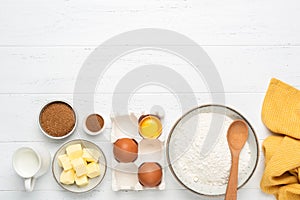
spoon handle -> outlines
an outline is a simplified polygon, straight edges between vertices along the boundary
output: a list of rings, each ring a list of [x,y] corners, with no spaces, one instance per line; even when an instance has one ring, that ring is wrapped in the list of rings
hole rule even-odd
[[[225,200],[236,200],[237,198],[237,191],[238,173],[238,169],[239,155],[232,155],[232,163],[231,167],[230,174],[226,191]]]

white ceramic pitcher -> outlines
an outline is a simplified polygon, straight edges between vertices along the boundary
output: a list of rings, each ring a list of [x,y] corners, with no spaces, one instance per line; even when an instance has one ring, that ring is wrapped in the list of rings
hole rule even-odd
[[[21,147],[14,152],[12,161],[13,163],[13,167],[17,174],[23,178],[24,178],[25,190],[29,192],[31,192],[33,189],[35,185],[35,179],[45,174],[49,169],[51,161],[51,156],[49,152],[44,148],[40,147]]]

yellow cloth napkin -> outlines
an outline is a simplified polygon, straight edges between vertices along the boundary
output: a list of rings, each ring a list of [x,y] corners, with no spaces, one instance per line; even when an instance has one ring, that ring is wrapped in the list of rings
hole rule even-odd
[[[300,141],[294,139],[287,136],[269,136],[263,143],[263,150],[265,157],[265,170],[260,184],[262,191],[263,191],[269,194],[273,194],[280,200],[300,200],[300,186],[299,182],[300,162]]]
[[[296,138],[300,139],[300,91],[293,87],[274,78],[270,82],[263,104],[262,111],[262,115],[261,115],[263,123],[273,132],[282,134],[290,136]]]
[[[265,170],[260,183],[261,190],[269,194],[274,194],[278,200],[296,200],[300,199],[300,139],[300,114],[300,91],[276,79],[272,79],[265,97],[262,110],[262,121],[270,130],[276,133],[280,133],[282,135],[270,136],[263,142],[263,150],[265,157]]]

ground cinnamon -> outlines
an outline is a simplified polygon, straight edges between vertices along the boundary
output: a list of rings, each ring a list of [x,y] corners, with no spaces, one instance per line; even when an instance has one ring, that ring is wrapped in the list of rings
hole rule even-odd
[[[75,125],[76,119],[75,113],[71,106],[67,105],[69,104],[62,102],[58,101],[49,104],[45,106],[41,112],[40,117],[40,124],[42,128],[45,132],[51,136],[56,137],[60,137],[65,135],[72,131]]]
[[[101,130],[104,124],[104,120],[100,115],[96,114],[92,114],[88,116],[86,120],[86,127],[89,131],[93,132],[97,132]]]

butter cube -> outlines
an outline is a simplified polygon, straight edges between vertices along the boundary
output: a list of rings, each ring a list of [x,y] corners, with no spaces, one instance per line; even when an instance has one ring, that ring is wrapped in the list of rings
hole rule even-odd
[[[85,175],[78,177],[76,174],[75,177],[75,182],[77,186],[84,186],[88,184],[89,183],[88,180],[87,176]]]
[[[100,156],[100,152],[94,149],[90,148],[83,148],[83,153],[82,157],[85,161],[90,162],[98,162],[98,160]]]
[[[64,184],[68,185],[73,184],[75,179],[74,178],[75,174],[74,170],[70,169],[72,170],[64,171],[62,172],[60,176],[60,181],[63,185]]]
[[[81,144],[73,144],[75,145],[71,145],[66,148],[66,152],[69,157],[70,161],[71,160],[81,157],[83,153],[82,150]]]
[[[86,163],[83,159],[82,157],[78,158],[77,158],[73,160],[71,160],[71,165],[72,163],[73,168],[75,171],[77,176],[79,177],[83,175],[86,175],[87,173],[87,168]]]
[[[60,167],[61,167],[66,171],[72,169],[72,167],[69,157],[65,154],[58,156],[58,163]]]
[[[93,178],[99,176],[100,174],[100,169],[99,164],[95,163],[96,162],[92,162],[88,164],[87,167],[87,175],[89,178]]]

